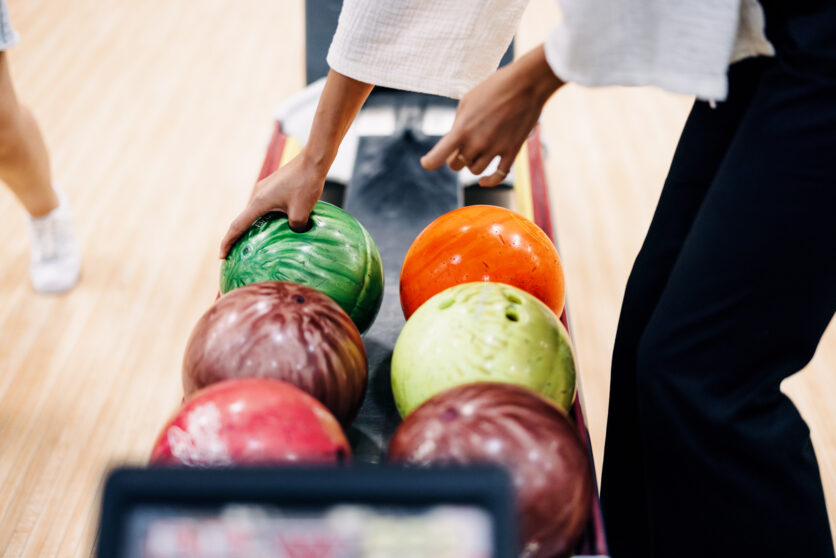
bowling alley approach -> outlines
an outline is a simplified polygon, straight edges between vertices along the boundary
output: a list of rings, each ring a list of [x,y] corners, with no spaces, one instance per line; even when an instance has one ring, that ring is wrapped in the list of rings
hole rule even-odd
[[[179,558],[560,558],[833,557],[836,520],[836,231],[836,164],[829,154],[836,142],[836,6],[814,1],[724,0],[703,6],[640,0],[484,0],[397,2],[382,0],[209,0],[78,0],[70,4],[0,0],[0,234],[7,239],[0,260],[0,557]]]

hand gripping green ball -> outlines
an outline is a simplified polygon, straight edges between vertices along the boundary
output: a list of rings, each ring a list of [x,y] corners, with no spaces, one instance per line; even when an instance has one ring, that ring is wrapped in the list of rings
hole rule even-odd
[[[238,239],[221,265],[220,288],[222,294],[246,284],[271,280],[288,281],[312,287],[331,297],[351,318],[362,333],[371,326],[379,310],[383,294],[383,269],[377,246],[364,227],[352,216],[336,206],[320,201],[315,206],[310,216],[308,231],[296,232],[290,229],[287,217],[284,213],[270,213],[260,218]]]
[[[538,299],[524,291],[502,283],[478,282],[461,284],[445,290],[429,299],[408,320],[396,342],[391,365],[391,377],[395,403],[403,418],[423,402],[439,392],[458,385],[480,381],[506,382],[530,388],[551,400],[567,413],[575,396],[575,369],[573,353],[567,331],[552,311]]]

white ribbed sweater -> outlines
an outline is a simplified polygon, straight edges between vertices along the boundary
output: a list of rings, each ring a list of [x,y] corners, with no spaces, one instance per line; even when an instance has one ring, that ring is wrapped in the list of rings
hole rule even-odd
[[[559,78],[589,86],[614,85],[652,85],[709,100],[722,100],[727,96],[727,65],[738,59],[759,54],[772,55],[774,51],[764,36],[763,12],[757,0],[558,0],[564,19],[545,40],[546,60]],[[378,85],[458,98],[494,71],[511,41],[528,0],[345,0],[328,56],[328,64],[338,72],[358,80]]]

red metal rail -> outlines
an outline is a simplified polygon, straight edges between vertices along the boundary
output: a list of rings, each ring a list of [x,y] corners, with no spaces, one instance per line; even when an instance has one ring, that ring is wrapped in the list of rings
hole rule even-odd
[[[557,246],[551,214],[551,209],[543,159],[543,150],[538,126],[528,140],[527,148],[530,176],[533,211],[535,223],[542,229]],[[608,550],[598,495],[597,488],[594,495],[593,509],[590,519],[590,523],[581,545],[581,553],[592,555],[608,555]],[[592,452],[579,392],[573,404],[572,413],[580,435],[589,449],[590,461],[592,462]],[[561,320],[569,331],[567,310],[564,309]]]

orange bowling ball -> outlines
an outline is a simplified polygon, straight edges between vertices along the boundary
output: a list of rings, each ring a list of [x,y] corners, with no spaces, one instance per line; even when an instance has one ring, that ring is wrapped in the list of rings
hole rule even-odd
[[[407,320],[417,308],[434,295],[454,285],[470,282],[485,281],[506,283],[526,291],[538,298],[560,316],[564,307],[565,284],[560,259],[552,241],[536,224],[513,211],[495,206],[469,206],[446,213],[429,224],[417,237],[406,254],[400,277],[400,301]]]

